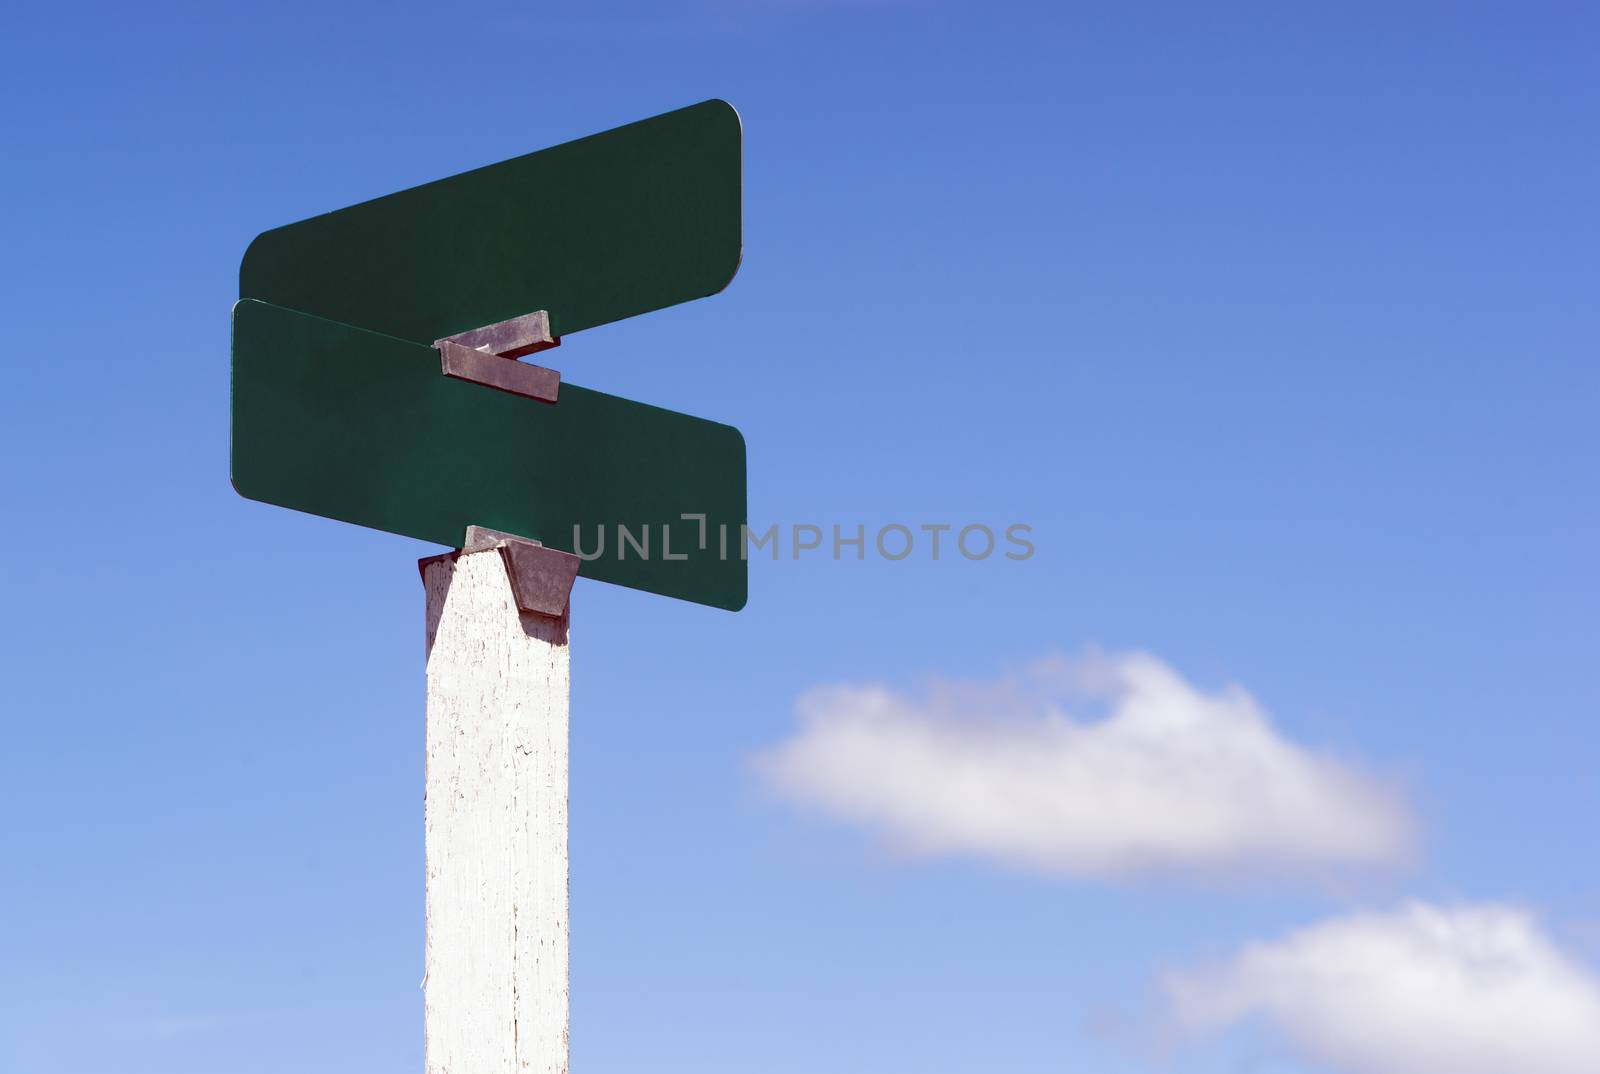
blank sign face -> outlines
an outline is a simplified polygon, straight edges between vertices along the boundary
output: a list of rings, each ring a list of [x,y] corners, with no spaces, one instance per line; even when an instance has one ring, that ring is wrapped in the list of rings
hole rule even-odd
[[[717,293],[732,280],[741,255],[741,126],[736,112],[726,102],[713,100],[264,232],[249,246],[240,268],[240,295],[421,344],[539,310],[549,311],[552,333],[559,336]]]
[[[585,556],[581,576],[735,611],[746,602],[747,566],[741,554],[746,511],[746,456],[743,436],[733,427],[562,383],[554,404],[443,376],[435,348],[252,300],[242,300],[234,310],[231,468],[234,487],[248,498],[449,546],[461,546],[468,524],[502,530]]]
[[[747,571],[741,552],[746,510],[745,441],[735,428],[563,383],[553,403],[446,376],[434,341],[543,310],[556,337],[719,292],[737,272],[741,251],[741,133],[738,115],[724,101],[707,102],[265,232],[251,244],[242,262],[233,333],[232,477],[245,497],[449,546],[460,546],[469,524],[501,530],[584,556],[583,576],[736,611],[745,604]]]

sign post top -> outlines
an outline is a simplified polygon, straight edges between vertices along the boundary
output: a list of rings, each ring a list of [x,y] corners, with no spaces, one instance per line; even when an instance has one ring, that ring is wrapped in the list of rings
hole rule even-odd
[[[574,574],[735,611],[745,604],[746,445],[738,429],[563,383],[555,370],[515,361],[574,332],[717,293],[736,274],[741,254],[741,127],[732,106],[713,100],[265,232],[244,253],[234,317],[231,470],[235,489],[248,498],[459,548],[470,527],[488,527],[544,546],[534,559],[559,563],[568,586]],[[533,555],[519,544],[507,560]]]

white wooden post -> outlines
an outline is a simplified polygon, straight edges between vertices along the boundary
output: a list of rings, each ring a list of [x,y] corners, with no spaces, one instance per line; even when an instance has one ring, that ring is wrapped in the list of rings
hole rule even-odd
[[[568,845],[569,681],[568,620],[519,611],[501,555],[492,549],[423,562],[428,635],[425,839],[426,874],[425,1063],[427,1074],[567,1074],[569,1052],[569,926]]]

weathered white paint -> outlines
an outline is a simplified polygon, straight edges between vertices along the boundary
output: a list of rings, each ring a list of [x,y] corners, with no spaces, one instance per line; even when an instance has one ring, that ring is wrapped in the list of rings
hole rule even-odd
[[[427,1074],[566,1074],[569,1054],[568,728],[569,666],[566,618],[556,620],[518,612],[499,552],[490,550],[424,564],[428,626],[425,841],[426,875],[425,1063]]]

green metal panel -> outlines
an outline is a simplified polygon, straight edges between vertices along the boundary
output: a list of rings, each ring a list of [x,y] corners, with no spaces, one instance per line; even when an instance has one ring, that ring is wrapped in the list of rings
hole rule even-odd
[[[245,497],[450,546],[460,546],[469,523],[504,530],[574,553],[574,526],[579,527],[583,554],[596,551],[597,527],[605,530],[605,555],[582,565],[581,575],[733,611],[746,603],[747,573],[740,551],[746,508],[745,445],[737,428],[562,383],[554,405],[443,376],[435,348],[257,301],[242,300],[233,316],[232,475],[234,486]],[[648,527],[649,558],[618,544],[618,523],[637,537]],[[702,550],[700,523],[682,514],[706,514],[708,541]],[[727,554],[720,552],[719,528],[726,526]]]
[[[250,244],[240,268],[240,295],[423,344],[537,310],[550,311],[552,333],[559,336],[716,293],[732,281],[741,253],[741,130],[737,113],[725,101],[713,100],[265,232]]]

